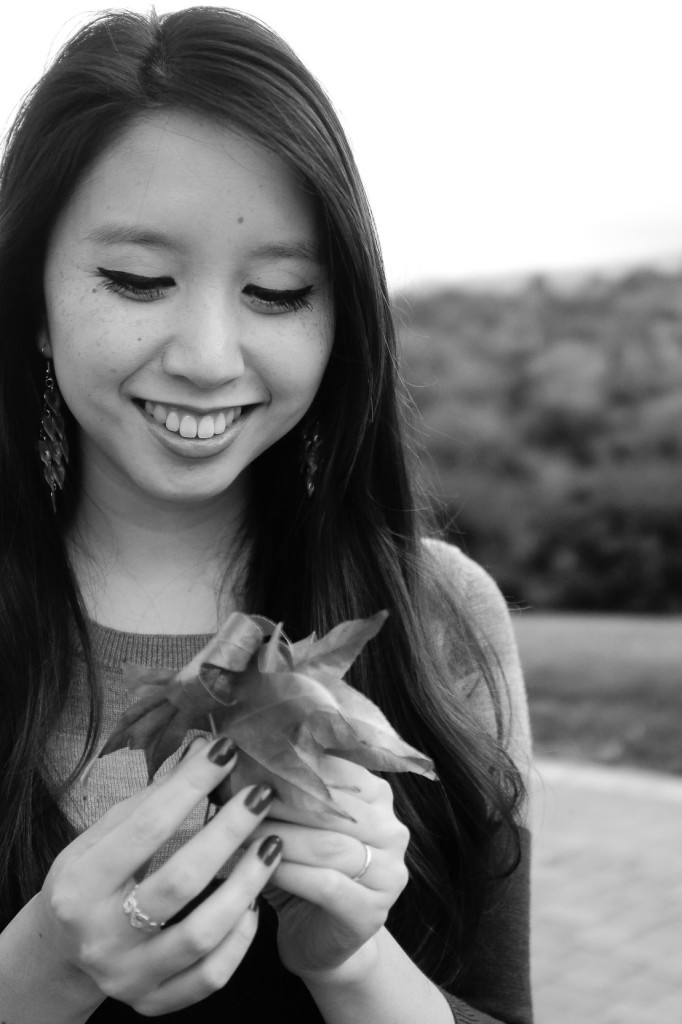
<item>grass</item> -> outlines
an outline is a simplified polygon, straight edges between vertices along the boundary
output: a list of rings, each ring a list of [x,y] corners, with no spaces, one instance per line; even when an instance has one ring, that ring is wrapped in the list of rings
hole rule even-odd
[[[536,754],[613,765],[627,765],[682,775],[682,618],[567,614],[521,613],[513,617],[526,678]]]

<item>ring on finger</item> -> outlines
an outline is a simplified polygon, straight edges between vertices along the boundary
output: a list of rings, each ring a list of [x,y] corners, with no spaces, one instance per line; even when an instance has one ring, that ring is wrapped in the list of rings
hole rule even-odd
[[[136,884],[124,900],[122,906],[123,911],[126,915],[131,926],[136,929],[148,932],[155,932],[161,930],[164,926],[166,922],[159,922],[152,920],[149,915],[142,911],[137,901],[136,894],[139,885]]]
[[[360,880],[365,874],[369,868],[372,861],[372,850],[364,841],[362,844],[364,848],[365,854],[364,862],[361,868],[350,880],[355,882]]]

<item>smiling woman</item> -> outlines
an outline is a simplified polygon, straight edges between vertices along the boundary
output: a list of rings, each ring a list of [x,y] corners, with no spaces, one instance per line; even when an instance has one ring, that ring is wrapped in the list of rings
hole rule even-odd
[[[315,209],[296,174],[278,156],[227,128],[183,113],[171,111],[138,117],[89,169],[55,223],[48,246],[44,270],[45,321],[37,337],[42,354],[53,359],[63,397],[79,425],[83,500],[79,504],[74,529],[87,547],[93,510],[127,503],[152,518],[158,500],[212,501],[216,524],[243,518],[248,470],[254,460],[299,422],[313,402],[331,351],[333,327],[327,269],[308,255],[319,248]]]
[[[407,467],[394,327],[372,218],[346,140],[325,94],[284,42],[259,23],[228,10],[197,8],[158,18],[110,11],[76,33],[29,97],[10,134],[0,177],[0,754],[0,1016],[14,1024],[157,1019],[248,1024],[272,1018],[311,1024],[531,1021],[528,969],[528,832],[522,810],[529,741],[524,690],[507,610],[492,580],[458,551],[426,536]],[[400,774],[384,779],[344,758],[330,732],[281,731],[295,750],[311,745],[320,787],[334,790],[339,816],[298,804],[265,784],[237,789],[243,763],[230,736],[198,737],[180,760],[173,754],[148,790],[142,751],[112,749],[91,771],[85,800],[78,781],[99,742],[134,702],[122,683],[126,665],[136,664],[151,687],[198,657],[231,613],[267,615],[294,636],[325,634],[341,620],[389,619],[348,669],[348,681],[437,766],[438,781]],[[351,642],[337,630],[332,668],[349,667]],[[266,750],[273,737],[251,723],[259,745]],[[363,699],[347,686],[349,705]]]

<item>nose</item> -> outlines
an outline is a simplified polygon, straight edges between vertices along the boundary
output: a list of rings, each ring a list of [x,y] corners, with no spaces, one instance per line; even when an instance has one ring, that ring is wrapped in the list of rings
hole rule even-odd
[[[165,372],[172,376],[183,377],[199,388],[212,389],[239,377],[244,373],[245,367],[241,341],[241,325],[238,307],[216,289],[187,303],[183,313],[173,326],[173,333],[164,347],[162,361]]]

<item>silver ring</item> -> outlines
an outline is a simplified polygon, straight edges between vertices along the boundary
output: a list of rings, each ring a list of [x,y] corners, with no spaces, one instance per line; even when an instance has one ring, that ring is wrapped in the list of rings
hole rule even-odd
[[[359,872],[350,878],[351,881],[359,881],[366,873],[372,861],[372,852],[370,847],[366,844],[362,843],[365,850],[365,860]]]
[[[123,902],[122,908],[127,917],[131,926],[139,930],[150,932],[154,932],[163,928],[165,922],[158,922],[154,921],[145,913],[139,907],[135,894],[138,888],[137,883]]]

